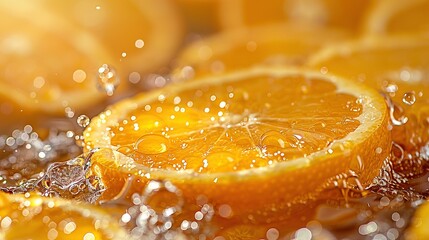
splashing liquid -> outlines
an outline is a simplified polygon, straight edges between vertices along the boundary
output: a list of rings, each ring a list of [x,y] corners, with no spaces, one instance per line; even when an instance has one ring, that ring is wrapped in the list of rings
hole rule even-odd
[[[98,69],[97,86],[99,90],[104,92],[109,96],[113,96],[114,93],[120,82],[119,78],[117,75],[115,70],[110,66],[106,64],[104,64]]]

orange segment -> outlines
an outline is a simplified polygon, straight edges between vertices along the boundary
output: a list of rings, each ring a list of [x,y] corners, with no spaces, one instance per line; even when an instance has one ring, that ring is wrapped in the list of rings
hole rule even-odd
[[[376,2],[369,13],[367,18],[364,23],[364,29],[367,34],[395,34],[418,33],[429,33],[429,22],[427,21],[429,10],[429,1],[425,0],[412,0],[408,1],[394,0],[382,0]]]
[[[234,217],[242,217],[247,220],[270,221],[270,214],[286,215],[284,211],[294,202],[307,199],[317,194],[328,180],[338,174],[352,170],[359,173],[361,183],[366,186],[378,172],[382,162],[389,153],[390,145],[385,104],[382,97],[367,88],[339,78],[301,70],[273,68],[255,68],[232,73],[224,76],[172,85],[159,91],[137,96],[114,105],[93,119],[84,133],[86,149],[101,148],[93,157],[92,170],[100,176],[107,189],[102,198],[111,199],[119,192],[128,176],[134,176],[130,193],[141,191],[148,179],[169,180],[181,190],[188,205],[193,205],[199,195],[205,195],[214,206],[229,205],[232,209]]]
[[[405,133],[403,127],[396,128],[395,141],[405,145],[409,148],[420,145],[428,140],[426,123],[429,88],[429,83],[427,80],[429,65],[427,58],[429,51],[429,42],[426,38],[412,37],[386,37],[384,38],[374,38],[347,43],[322,50],[311,59],[309,64],[315,68],[355,80],[366,84],[387,93],[394,101],[399,106],[406,112],[404,114],[397,110],[392,115],[394,123],[399,124],[402,115],[409,118],[409,122],[403,126],[406,128]]]
[[[99,208],[70,201],[54,198],[44,198],[27,193],[25,196],[20,194],[12,195],[0,193],[0,237],[3,239],[32,239],[36,240],[49,239],[82,239],[86,240],[93,239],[127,239],[129,237],[125,230],[111,217],[105,212]]]
[[[1,23],[0,37],[2,40],[0,44],[0,97],[2,104],[1,110],[8,109],[12,113],[14,108],[32,111],[42,111],[50,113],[64,113],[64,107],[79,108],[89,106],[102,98],[105,94],[99,93],[95,87],[95,80],[98,68],[102,64],[110,61],[110,57],[100,45],[98,41],[86,32],[77,29],[65,22],[55,14],[44,10],[37,2],[25,3],[19,1],[9,2],[2,1],[0,5]]]
[[[130,73],[135,72],[142,74],[146,74],[166,65],[180,45],[183,32],[182,20],[178,14],[177,10],[172,2],[168,0],[142,0],[108,1],[96,2],[98,1],[74,0],[59,1],[51,0],[42,0],[46,8],[61,15],[64,19],[89,32],[108,49],[109,53],[113,56],[114,60],[111,64],[117,68],[123,79],[128,79]]]
[[[271,22],[290,21],[294,22],[307,23],[320,26],[333,26],[340,27],[352,30],[358,30],[360,22],[365,15],[367,10],[372,3],[372,0],[354,0],[350,1],[324,0],[272,0],[268,3],[262,0],[241,0],[231,1],[225,0],[221,2],[221,20],[226,28],[233,28],[245,26],[252,26]]]
[[[187,47],[179,56],[177,62],[179,69],[176,73],[176,77],[185,78],[189,71],[189,65],[193,68],[194,73],[189,75],[198,77],[206,75],[218,74],[247,67],[256,64],[270,64],[301,65],[306,61],[308,56],[325,45],[334,43],[349,38],[352,34],[342,30],[293,24],[273,24],[264,26],[226,31],[194,43]]]

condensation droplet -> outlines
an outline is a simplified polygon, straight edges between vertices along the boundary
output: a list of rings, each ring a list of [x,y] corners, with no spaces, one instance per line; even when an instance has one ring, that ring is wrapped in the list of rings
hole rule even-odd
[[[169,144],[169,140],[165,137],[159,134],[146,134],[138,139],[135,144],[134,149],[138,152],[142,153],[143,154],[158,154],[165,153],[168,149]]]
[[[414,104],[416,100],[416,97],[414,92],[406,92],[408,93],[404,93],[402,100],[405,104],[410,105],[410,106]]]
[[[80,115],[77,119],[77,123],[79,126],[84,128],[88,126],[90,122],[90,120],[88,116],[84,115]]]
[[[115,90],[119,84],[120,82],[119,78],[116,73],[116,72],[113,68],[106,64],[104,64],[98,69],[98,73],[97,84],[98,88],[106,93],[108,96],[112,96]]]

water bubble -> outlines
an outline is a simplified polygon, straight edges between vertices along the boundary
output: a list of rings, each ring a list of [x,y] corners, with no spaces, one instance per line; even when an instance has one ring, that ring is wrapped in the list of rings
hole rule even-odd
[[[143,48],[144,44],[145,44],[143,40],[141,39],[139,39],[135,41],[135,47],[141,49],[139,48]]]
[[[119,78],[116,73],[116,72],[113,68],[106,64],[103,64],[98,70],[98,78],[97,84],[98,88],[104,91],[108,96],[112,96],[115,90],[119,84],[120,82]]]
[[[416,97],[414,92],[408,92],[404,93],[402,100],[405,104],[410,105],[410,106],[414,104],[416,100]]]
[[[77,119],[77,123],[80,127],[84,128],[88,126],[90,122],[90,120],[88,116],[84,115],[80,115]]]
[[[134,148],[137,152],[139,152],[143,154],[159,154],[164,153],[168,150],[169,144],[169,140],[165,137],[163,135],[157,134],[146,134],[139,138],[136,142]]]

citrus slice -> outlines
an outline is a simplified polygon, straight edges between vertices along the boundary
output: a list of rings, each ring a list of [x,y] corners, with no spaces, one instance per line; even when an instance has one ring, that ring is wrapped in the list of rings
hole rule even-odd
[[[273,0],[268,3],[261,0],[245,0],[229,1],[225,0],[221,2],[220,13],[222,24],[225,28],[235,28],[245,26],[251,26],[273,22],[281,22],[288,21],[305,23],[322,26],[333,26],[345,28],[351,30],[359,30],[361,21],[364,17],[369,7],[373,1],[367,0],[362,1],[358,0],[347,1],[325,0]]]
[[[428,139],[426,117],[427,119],[427,105],[429,102],[429,82],[426,80],[428,75],[429,63],[427,59],[429,52],[429,41],[424,38],[409,36],[385,37],[366,39],[359,41],[350,42],[324,49],[314,55],[309,61],[309,65],[322,71],[327,72],[349,78],[355,81],[362,82],[372,87],[385,93],[392,98],[397,105],[403,109],[403,113],[396,109],[391,109],[392,120],[394,125],[404,125],[394,129],[394,140],[410,148],[426,143]],[[409,122],[404,122],[406,116]]]
[[[100,42],[104,45],[115,60],[111,63],[117,70],[119,75],[124,79],[131,77],[134,82],[139,78],[137,74],[146,74],[165,66],[175,53],[181,43],[183,31],[182,20],[173,2],[168,0],[141,0],[109,1],[103,2],[80,0],[57,1],[53,0],[42,0],[45,8],[57,13],[61,15],[64,19],[89,32]]]
[[[19,194],[11,195],[0,192],[0,237],[3,239],[80,239],[88,240],[101,239],[126,239],[129,237],[124,229],[120,227],[116,220],[111,217],[106,212],[99,208],[70,201],[56,198],[45,198],[27,193],[26,195]]]
[[[349,32],[342,30],[294,24],[272,24],[270,25],[226,31],[205,39],[195,42],[188,47],[180,54],[177,61],[178,69],[176,72],[176,77],[181,78],[185,78],[189,71],[189,66],[193,68],[192,77],[199,77],[205,75],[212,75],[235,70],[257,64],[296,65],[301,65],[306,61],[308,56],[327,44],[332,44],[350,38],[351,34]]]
[[[221,209],[221,216],[228,218],[240,217],[252,221],[270,221],[270,214],[280,214],[285,217],[285,212],[292,203],[309,199],[323,189],[328,179],[351,170],[357,173],[363,186],[367,185],[378,172],[390,149],[390,137],[387,127],[388,119],[384,99],[375,92],[360,85],[335,77],[302,70],[260,67],[236,72],[224,76],[172,85],[159,91],[137,96],[114,105],[93,119],[84,133],[86,151],[96,148],[101,149],[92,156],[92,169],[102,180],[107,189],[102,198],[106,200],[115,198],[130,175],[135,181],[128,182],[129,194],[140,192],[148,179],[168,180],[180,189],[188,206],[195,205],[198,196],[205,196],[212,205]]]
[[[196,33],[209,34],[221,30],[219,18],[219,0],[203,0],[205,1],[197,0],[178,0],[177,2],[180,10],[186,21],[187,30],[192,33]]]
[[[377,35],[384,34],[398,34],[421,33],[429,33],[429,23],[427,20],[427,15],[429,11],[429,1],[425,0],[412,0],[408,1],[394,0],[395,1],[387,0],[382,0],[376,2],[369,12],[368,16],[364,22],[364,31],[368,34],[373,34]]]
[[[20,110],[33,111],[41,111],[49,113],[64,114],[65,107],[82,108],[96,102],[106,95],[98,92],[95,86],[95,77],[101,64],[110,62],[110,57],[100,45],[98,41],[89,34],[73,27],[54,14],[45,10],[36,2],[28,3],[21,1],[8,2],[1,0],[0,5],[1,24],[0,37],[1,41],[0,46],[0,92],[1,112],[6,113]]]
[[[413,239],[427,239],[429,236],[429,231],[427,227],[429,212],[429,204],[427,203],[423,203],[422,205],[418,207],[412,218],[410,225],[406,231],[404,235],[404,239],[410,240]]]

